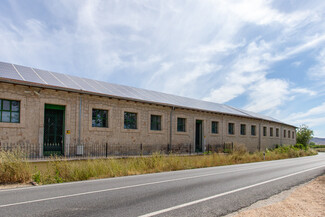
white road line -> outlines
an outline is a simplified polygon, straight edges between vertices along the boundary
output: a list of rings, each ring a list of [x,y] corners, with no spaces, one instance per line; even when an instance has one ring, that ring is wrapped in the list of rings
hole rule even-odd
[[[7,189],[0,190],[0,195],[2,192],[15,191],[30,190],[34,190],[42,188],[50,188],[58,186],[68,185],[72,185],[86,183],[100,182],[117,180],[118,179],[130,179],[137,178],[140,176],[142,177],[155,175],[159,174],[160,175],[166,173],[177,173],[177,175],[187,175],[184,173],[191,172],[195,172],[195,170],[211,170],[215,168],[217,169],[222,168],[227,168],[238,167],[243,168],[241,167],[246,167],[245,169],[227,171],[219,173],[208,173],[212,175],[215,174],[215,175],[234,172],[255,169],[259,169],[271,166],[270,164],[282,163],[280,162],[285,161],[297,160],[297,158],[291,158],[289,159],[282,159],[278,160],[266,161],[257,162],[241,164],[229,165],[210,167],[192,169],[182,170],[173,171],[169,171],[158,173],[152,173],[137,175],[126,176],[118,177],[114,177],[99,179],[70,182],[52,184],[28,187],[17,188]],[[318,159],[316,160],[308,161],[305,163],[312,163],[320,161],[323,161],[323,159]],[[308,156],[307,157],[303,157],[301,158],[314,157],[312,156]],[[263,164],[267,163],[267,165],[263,165]],[[249,167],[247,168],[247,166],[251,166]],[[180,174],[183,173],[185,174]]]
[[[34,200],[20,202],[0,205],[0,208],[18,205],[27,204],[32,203],[45,201],[59,199],[73,197],[91,194],[99,193],[117,190],[126,189],[130,188],[146,186],[150,185],[166,183],[170,182],[179,181],[190,179],[200,178],[204,177],[217,175],[236,172],[245,171],[252,169],[257,169],[255,168],[249,168],[251,169],[244,168],[246,169],[235,170],[222,172],[216,173],[212,173],[201,175],[186,177],[179,178],[166,180],[139,184],[127,186],[113,188],[86,192],[59,196],[46,198]],[[269,166],[264,166],[264,167],[268,167]],[[264,168],[263,167],[259,167],[262,168]]]
[[[306,172],[324,167],[325,167],[325,165],[321,165],[323,166],[320,166],[294,173],[276,178],[272,179],[266,181],[251,185],[240,188],[230,191],[222,193],[208,197],[193,201],[175,206],[157,211],[153,212],[144,215],[138,216],[141,217],[149,217],[154,216],[168,212],[178,209],[182,208],[196,204],[203,202],[220,197],[237,192],[241,191],[258,186],[265,184],[282,179],[289,177]]]

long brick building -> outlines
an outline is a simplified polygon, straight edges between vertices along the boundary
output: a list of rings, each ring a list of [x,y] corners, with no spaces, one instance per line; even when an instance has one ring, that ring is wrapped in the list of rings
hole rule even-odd
[[[48,144],[58,144],[59,150],[63,155],[77,150],[77,146],[82,144],[84,148],[96,143],[104,143],[109,145],[110,149],[122,152],[137,152],[140,143],[148,152],[160,150],[177,150],[182,151],[186,146],[192,152],[204,152],[208,145],[228,143],[244,144],[249,151],[262,150],[272,147],[276,144],[295,144],[295,127],[267,116],[235,108],[225,105],[136,88],[62,74],[8,63],[0,62],[0,144],[26,143],[38,145],[38,155],[42,156],[46,152]]]

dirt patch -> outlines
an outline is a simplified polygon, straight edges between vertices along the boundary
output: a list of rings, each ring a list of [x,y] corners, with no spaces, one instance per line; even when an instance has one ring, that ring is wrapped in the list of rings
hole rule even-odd
[[[226,216],[240,217],[244,217],[248,216],[253,217],[275,217],[284,216],[288,217],[299,216],[318,217],[325,216],[325,175],[323,175],[310,182],[283,192],[268,199],[260,201],[248,207],[237,212],[231,214]]]

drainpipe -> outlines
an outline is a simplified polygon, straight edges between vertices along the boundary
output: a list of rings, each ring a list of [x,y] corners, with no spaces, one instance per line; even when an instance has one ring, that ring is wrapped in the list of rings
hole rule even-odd
[[[169,146],[170,150],[172,146],[172,129],[173,121],[172,120],[173,116],[173,112],[175,109],[175,107],[172,107],[170,114],[170,148]]]
[[[78,126],[79,130],[78,145],[82,144],[81,143],[81,118],[82,104],[82,98],[80,94],[80,98],[79,111],[79,128]]]

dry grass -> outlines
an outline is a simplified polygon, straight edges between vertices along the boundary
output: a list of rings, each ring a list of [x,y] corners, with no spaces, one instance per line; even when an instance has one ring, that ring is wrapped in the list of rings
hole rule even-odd
[[[0,154],[0,184],[9,183],[24,183],[30,181],[31,177],[31,175],[30,164],[23,160],[25,158],[24,157],[23,153],[18,150],[13,150],[15,151],[1,151]]]
[[[263,152],[248,153],[244,146],[236,146],[231,154],[216,153],[201,155],[184,156],[172,155],[165,155],[156,153],[148,157],[140,157],[120,159],[107,159],[85,160],[69,161],[63,158],[54,158],[48,162],[36,163],[25,163],[23,156],[19,151],[15,152],[0,152],[0,183],[28,182],[31,178],[36,182],[42,184],[59,183],[64,182],[103,178],[151,173],[159,172],[198,168],[227,165],[254,162],[263,161]],[[314,150],[302,150],[292,147],[281,147],[271,151],[266,151],[266,160],[272,160],[281,159],[304,156],[316,154]]]
[[[92,179],[97,178],[102,178],[122,176],[169,171],[218,166],[263,161],[263,152],[258,152],[250,154],[244,149],[239,147],[231,154],[216,153],[203,155],[189,156],[165,155],[158,153],[156,153],[149,157],[142,157],[119,159],[103,159],[76,161],[68,161],[64,159],[54,159],[47,163],[46,167],[39,167],[35,166],[35,172],[33,177],[36,182],[44,184],[66,182]],[[275,160],[317,154],[311,150],[306,151],[290,148],[285,151],[282,150],[270,151],[266,153],[266,160]]]

